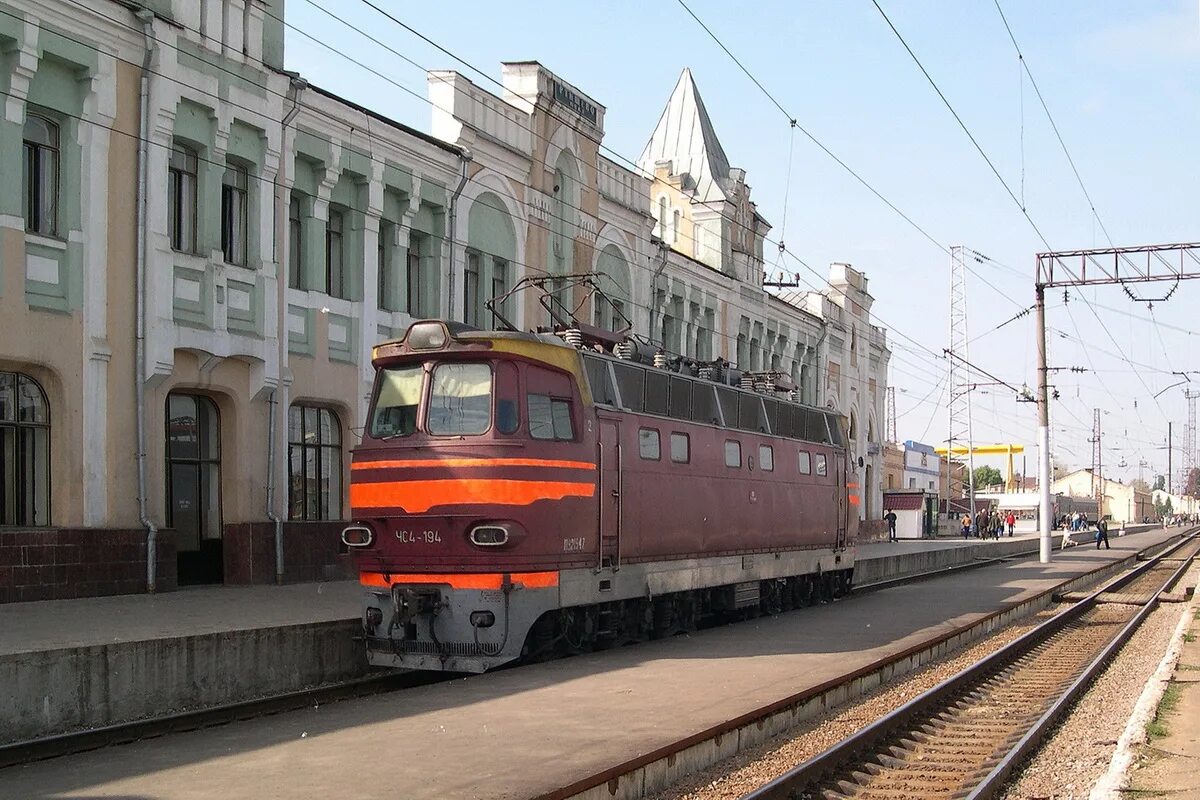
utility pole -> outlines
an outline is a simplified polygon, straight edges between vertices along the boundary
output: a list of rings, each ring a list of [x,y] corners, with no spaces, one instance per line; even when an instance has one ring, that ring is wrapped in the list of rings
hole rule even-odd
[[[956,444],[961,444],[965,435],[968,463],[966,486],[959,489],[969,496],[970,515],[973,521],[975,514],[974,454],[971,405],[971,379],[968,361],[968,346],[969,338],[967,304],[966,269],[963,246],[953,246],[951,250],[949,312],[949,355],[948,360],[949,424],[947,447],[947,460],[948,476],[952,476],[951,462],[954,456]]]
[[[1186,428],[1182,462],[1183,466],[1183,484],[1182,491],[1186,491],[1192,469],[1197,466],[1196,461],[1196,442],[1197,438],[1196,427],[1196,400],[1200,395],[1200,390],[1193,391],[1185,389],[1185,400],[1187,401],[1188,423]]]
[[[1038,420],[1039,474],[1038,478],[1039,500],[1039,559],[1041,563],[1049,563],[1051,558],[1053,525],[1051,505],[1051,483],[1049,439],[1048,371],[1046,347],[1045,298],[1045,287],[1039,282],[1036,286],[1036,316],[1038,328],[1038,392],[1037,396]]]
[[[1101,413],[1100,408],[1095,408],[1094,415],[1093,435],[1091,439],[1093,446],[1093,466],[1092,470],[1093,482],[1093,494],[1097,502],[1097,521],[1103,518],[1104,485],[1102,475],[1101,421],[1100,417]]]
[[[1174,494],[1174,487],[1173,462],[1172,458],[1173,448],[1173,423],[1168,420],[1168,435],[1167,440],[1168,462],[1166,485],[1168,494]]]

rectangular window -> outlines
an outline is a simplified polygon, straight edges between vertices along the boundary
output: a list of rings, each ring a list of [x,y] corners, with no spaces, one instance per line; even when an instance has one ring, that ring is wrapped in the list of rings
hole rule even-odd
[[[688,435],[683,433],[673,432],[670,436],[670,452],[672,461],[678,463],[688,463],[690,460],[690,440]]]
[[[427,417],[427,432],[436,435],[477,435],[486,432],[490,426],[492,377],[490,368],[487,364],[475,363],[443,363],[436,366],[433,372]]]
[[[649,460],[660,460],[660,435],[657,429],[641,428],[639,431],[639,453],[641,458]]]
[[[668,408],[668,374],[661,370],[653,369],[645,372],[645,398],[644,409],[646,413],[666,415]]]
[[[183,145],[174,144],[169,155],[168,213],[169,238],[172,249],[179,252],[194,253],[196,248],[195,231],[197,200],[197,182],[198,160],[196,153]]]
[[[23,202],[26,230],[31,233],[49,236],[57,235],[57,224],[59,157],[59,126],[45,117],[32,113],[27,113],[23,136],[24,161]]]
[[[290,288],[303,289],[303,219],[302,215],[303,207],[301,196],[293,190],[289,202],[289,227],[288,231],[289,243],[288,257],[289,261],[288,284]]]
[[[247,265],[248,197],[248,173],[246,169],[236,164],[228,164],[222,179],[222,226],[221,230],[223,259],[228,264],[243,266]]]
[[[502,315],[506,313],[508,302],[500,300],[508,290],[508,262],[502,259],[496,258],[493,262],[491,299],[497,303],[497,311]],[[490,328],[498,321],[488,315],[486,322]]]
[[[740,442],[733,440],[726,440],[724,445],[725,459],[726,467],[741,468],[741,449]]]
[[[760,445],[758,449],[759,455],[759,466],[762,471],[773,471],[773,447],[766,445]]]
[[[423,239],[414,232],[410,232],[410,240],[406,262],[406,283],[407,295],[405,311],[411,316],[420,317],[422,308],[421,275],[421,248]]]
[[[732,389],[724,387],[714,387],[717,395],[723,420],[724,425],[731,428],[737,427],[738,413],[738,393]]]
[[[672,418],[683,420],[691,420],[692,381],[685,377],[679,376],[671,376],[670,381],[669,407],[668,412]]]
[[[294,405],[289,410],[289,517],[294,519],[315,520],[340,519],[342,512],[342,480],[343,472],[340,423],[333,411],[318,407]]]
[[[370,435],[376,438],[389,438],[409,435],[417,431],[418,411],[422,393],[423,368],[420,364],[402,367],[381,369],[378,375]]]
[[[594,403],[612,406],[617,406],[616,397],[607,362],[600,358],[584,355],[584,364],[590,386],[592,397]]]
[[[738,420],[737,427],[743,430],[758,432],[767,432],[766,421],[761,397],[749,394],[738,394]]]
[[[479,253],[467,252],[466,259],[464,290],[464,305],[463,320],[466,324],[479,327],[480,258]]]
[[[570,399],[554,398],[547,395],[537,394],[528,394],[527,399],[527,411],[531,438],[542,440],[556,440],[565,441],[574,439]]]
[[[816,476],[827,476],[827,457],[823,454],[817,453],[819,454],[815,454],[816,466]]]
[[[811,474],[811,457],[809,452],[805,451],[799,451],[798,456],[798,462],[799,472],[804,475],[808,475]]]
[[[776,435],[783,435],[783,415],[785,411],[785,405],[779,401],[770,399],[764,399],[764,404],[766,411],[767,421],[769,425],[770,432]]]
[[[331,296],[345,299],[344,252],[344,216],[342,211],[330,208],[326,227],[325,258],[325,292]]]
[[[845,446],[841,425],[842,417],[832,414],[825,414],[826,419],[831,443],[839,447]]]
[[[626,410],[633,412],[643,412],[643,388],[645,376],[645,370],[639,367],[615,362],[613,366],[622,404]]]
[[[909,487],[907,488],[915,488],[916,479],[914,478],[910,478],[909,481]]]
[[[715,425],[720,425],[720,421],[716,397],[713,386],[700,381],[692,382],[692,413],[691,418],[695,421]]]
[[[392,310],[389,295],[389,289],[392,285],[390,272],[389,257],[391,253],[391,243],[394,237],[394,224],[382,219],[379,224],[377,255],[377,272],[378,292],[377,299],[378,307],[383,310]]]

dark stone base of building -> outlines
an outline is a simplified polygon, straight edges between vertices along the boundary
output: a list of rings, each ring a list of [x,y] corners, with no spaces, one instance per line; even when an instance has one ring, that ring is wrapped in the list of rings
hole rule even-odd
[[[146,532],[142,529],[77,529],[53,528],[0,530],[0,603],[146,593]],[[284,522],[284,583],[350,579],[356,574],[352,559],[339,540],[343,522]],[[222,554],[224,584],[268,584],[276,582],[275,534],[272,522],[233,523],[224,526]],[[158,532],[156,592],[175,591],[178,587],[178,556],[174,534],[168,530]]]
[[[146,532],[142,529],[50,529],[0,530],[0,603],[137,593],[146,592]],[[175,540],[171,531],[160,531],[157,543],[157,591],[172,591],[177,588]]]

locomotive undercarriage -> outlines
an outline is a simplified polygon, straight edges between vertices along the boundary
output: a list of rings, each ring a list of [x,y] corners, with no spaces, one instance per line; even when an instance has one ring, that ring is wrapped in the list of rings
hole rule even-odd
[[[523,662],[540,661],[672,636],[719,624],[773,615],[834,600],[848,593],[851,585],[852,569],[749,582],[732,585],[669,593],[650,599],[633,599],[551,610],[540,616],[529,631],[520,657]]]

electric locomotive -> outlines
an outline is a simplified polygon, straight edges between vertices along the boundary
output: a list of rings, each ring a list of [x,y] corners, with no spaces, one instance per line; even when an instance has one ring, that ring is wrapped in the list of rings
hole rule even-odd
[[[370,663],[379,666],[478,673],[509,662],[606,647],[693,628],[707,616],[773,613],[849,590],[855,558],[857,485],[849,478],[843,419],[833,411],[790,401],[782,375],[741,376],[746,388],[731,385],[720,363],[689,369],[660,357],[644,364],[633,342],[582,325],[558,334],[481,331],[456,323],[429,320],[414,323],[401,339],[374,347],[375,383],[363,442],[353,452],[350,491],[352,521],[341,536],[355,554],[364,593],[363,625]]]

